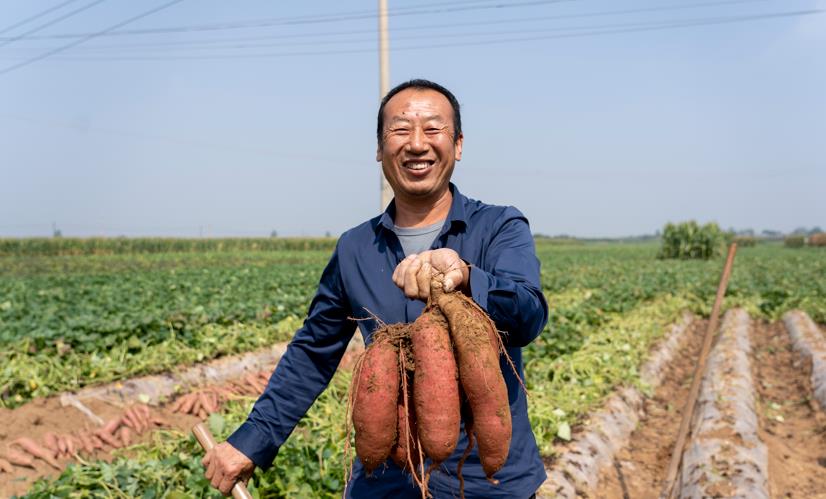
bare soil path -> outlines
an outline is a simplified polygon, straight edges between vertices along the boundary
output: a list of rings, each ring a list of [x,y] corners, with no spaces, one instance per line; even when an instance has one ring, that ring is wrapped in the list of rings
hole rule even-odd
[[[687,331],[688,339],[682,351],[669,367],[662,383],[650,398],[646,398],[643,405],[643,413],[638,426],[630,438],[630,445],[621,450],[616,457],[614,466],[606,470],[601,474],[598,488],[592,496],[598,498],[622,498],[641,499],[658,498],[676,439],[685,402],[687,398],[692,377],[702,344],[702,337],[708,323],[704,320],[695,320]]]
[[[757,395],[758,415],[760,419],[760,437],[769,449],[769,485],[772,498],[826,498],[826,415],[814,398],[811,383],[811,362],[806,361],[792,349],[789,335],[782,323],[756,323],[752,331],[753,357]]]

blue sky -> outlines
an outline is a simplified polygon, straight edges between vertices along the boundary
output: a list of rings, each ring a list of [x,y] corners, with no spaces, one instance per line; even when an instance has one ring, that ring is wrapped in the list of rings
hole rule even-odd
[[[453,179],[464,193],[490,203],[516,205],[528,216],[535,232],[584,236],[618,236],[653,232],[670,220],[716,221],[724,227],[789,230],[799,226],[826,226],[826,16],[826,0],[773,0],[730,2],[676,0],[456,1],[439,3],[390,0],[391,83],[417,77],[433,79],[452,89],[462,104],[466,147]],[[378,166],[375,162],[375,117],[379,96],[375,2],[305,2],[185,0],[121,28],[146,32],[97,37],[56,55],[4,73],[4,69],[81,38],[63,36],[97,32],[168,1],[77,0],[17,28],[1,31],[66,0],[12,1],[0,6],[0,237],[50,235],[53,222],[68,236],[244,236],[337,234],[378,213]],[[87,5],[87,9],[20,39],[22,34]]]

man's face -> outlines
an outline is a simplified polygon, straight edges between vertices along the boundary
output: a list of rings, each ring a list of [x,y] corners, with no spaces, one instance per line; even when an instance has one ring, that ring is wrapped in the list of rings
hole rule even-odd
[[[456,161],[461,159],[463,136],[454,141],[453,109],[445,96],[434,90],[408,88],[393,96],[384,107],[383,143],[378,146],[376,160],[381,161],[384,174],[396,196],[420,198],[440,194],[448,185]]]

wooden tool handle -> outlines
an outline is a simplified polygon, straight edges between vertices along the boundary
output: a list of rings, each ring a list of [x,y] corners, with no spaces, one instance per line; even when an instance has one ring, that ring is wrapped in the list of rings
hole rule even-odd
[[[198,423],[192,427],[192,432],[196,439],[204,450],[208,451],[215,447],[216,443],[210,431],[205,427],[203,423]],[[238,480],[233,487],[231,492],[234,499],[252,499],[251,495],[244,484]]]

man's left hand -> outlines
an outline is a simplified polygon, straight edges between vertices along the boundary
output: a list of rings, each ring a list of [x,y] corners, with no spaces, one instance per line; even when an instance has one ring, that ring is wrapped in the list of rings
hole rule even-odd
[[[393,274],[393,280],[396,285],[403,290],[405,295],[409,298],[427,301],[430,296],[431,280],[435,277],[442,280],[444,289],[450,291],[457,289],[464,292],[468,289],[469,269],[467,264],[461,259],[456,251],[448,248],[441,248],[407,256],[396,268]]]

